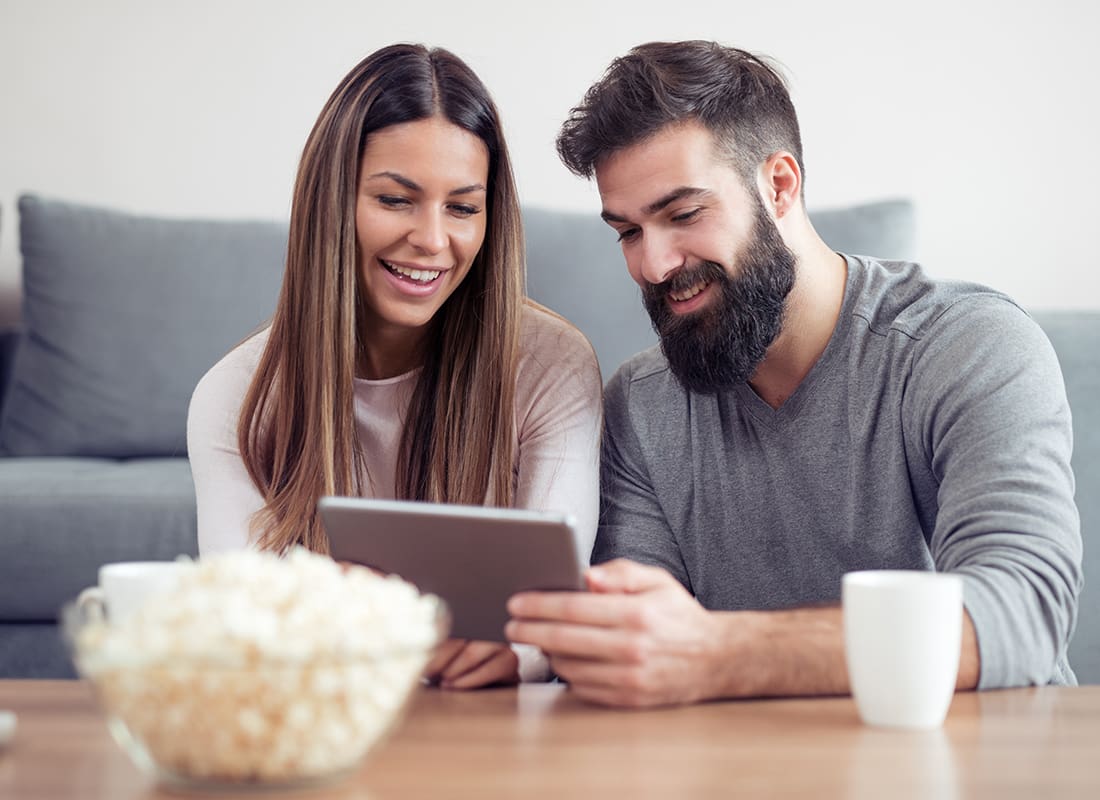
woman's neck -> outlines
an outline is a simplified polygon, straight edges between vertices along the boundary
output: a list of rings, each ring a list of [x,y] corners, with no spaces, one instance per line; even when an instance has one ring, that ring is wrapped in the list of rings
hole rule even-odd
[[[380,330],[376,328],[361,337],[362,344],[357,355],[356,377],[372,380],[389,379],[406,373],[423,364],[425,342],[428,338],[426,330],[392,329]]]

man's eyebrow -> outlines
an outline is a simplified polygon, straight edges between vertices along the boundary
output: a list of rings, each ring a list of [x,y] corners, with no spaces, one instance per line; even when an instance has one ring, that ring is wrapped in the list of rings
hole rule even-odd
[[[701,187],[681,186],[669,192],[643,208],[643,214],[648,215],[655,214],[674,202],[691,197],[704,197],[711,194],[710,190]],[[625,218],[611,211],[604,209],[601,213],[601,218],[607,223],[624,223],[629,221]]]
[[[709,190],[699,187],[683,186],[671,191],[643,209],[645,214],[650,215],[657,213],[673,202],[690,197],[706,196],[710,194]]]
[[[366,180],[371,180],[377,178],[387,178],[412,191],[417,192],[422,191],[422,187],[414,181],[398,173],[390,171],[384,171],[368,175]],[[448,196],[462,195],[467,194],[487,191],[485,186],[480,183],[476,183],[465,186],[459,187],[448,192]]]

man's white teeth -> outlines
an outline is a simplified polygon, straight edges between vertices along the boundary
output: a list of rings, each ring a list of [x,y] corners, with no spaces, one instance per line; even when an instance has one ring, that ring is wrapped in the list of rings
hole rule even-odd
[[[674,293],[670,292],[669,297],[673,300],[679,302],[684,302],[694,297],[706,288],[710,284],[707,282],[702,282],[682,292]]]
[[[442,273],[438,270],[423,270],[407,268],[402,266],[395,265],[388,262],[382,261],[383,265],[393,272],[404,276],[416,281],[425,283],[433,281]]]

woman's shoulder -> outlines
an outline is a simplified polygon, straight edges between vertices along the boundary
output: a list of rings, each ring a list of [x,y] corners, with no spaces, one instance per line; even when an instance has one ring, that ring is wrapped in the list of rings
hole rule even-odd
[[[250,336],[236,346],[211,367],[199,381],[192,397],[192,407],[199,401],[205,405],[233,403],[238,407],[251,382],[263,353],[269,334],[269,328],[265,328]]]
[[[598,369],[595,351],[588,339],[573,323],[548,308],[528,299],[523,308],[520,336],[520,360],[533,359],[541,363],[549,357],[551,361],[564,361],[589,363]]]
[[[517,371],[517,383],[522,391],[536,394],[548,391],[589,392],[602,390],[602,380],[596,354],[590,342],[576,326],[551,310],[529,300],[524,306],[520,337],[520,350]]]

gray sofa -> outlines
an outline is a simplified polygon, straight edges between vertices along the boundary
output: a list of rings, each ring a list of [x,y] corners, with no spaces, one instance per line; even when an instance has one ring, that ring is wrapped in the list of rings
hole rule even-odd
[[[0,334],[0,677],[56,677],[73,675],[54,623],[61,606],[94,580],[99,564],[122,560],[163,560],[196,552],[194,494],[185,449],[185,417],[190,391],[206,368],[270,315],[279,287],[287,231],[284,224],[153,219],[28,196],[19,201],[20,244],[24,268],[23,328]],[[529,294],[575,322],[594,343],[605,378],[628,356],[655,341],[612,234],[596,215],[526,208]],[[1086,574],[1100,582],[1100,412],[1095,398],[1100,394],[1100,312],[1036,314],[1060,356],[1075,417],[1075,466],[1086,547]],[[905,201],[889,201],[811,214],[822,237],[839,251],[905,258],[915,255],[913,208]],[[1100,591],[1089,581],[1069,658],[1082,682],[1100,683]]]

